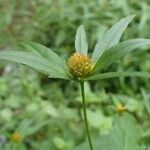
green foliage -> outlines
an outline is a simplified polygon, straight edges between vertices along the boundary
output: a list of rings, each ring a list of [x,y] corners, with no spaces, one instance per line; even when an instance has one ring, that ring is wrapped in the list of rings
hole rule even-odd
[[[67,108],[67,103],[65,107],[63,103],[65,101],[65,97],[64,97],[60,88],[58,89],[59,83],[48,84],[48,86],[44,85],[40,85],[39,75],[31,70],[28,70],[23,67],[16,69],[16,71],[3,76],[3,84],[7,83],[7,86],[5,90],[5,96],[4,94],[0,96],[0,108],[1,106],[0,116],[1,118],[0,123],[2,127],[0,131],[0,136],[4,135],[7,139],[5,146],[2,144],[0,145],[0,149],[27,149],[28,145],[34,149],[39,149],[46,147],[46,149],[53,148],[51,149],[56,149],[60,146],[56,142],[57,137],[61,138],[63,141],[69,139],[69,136],[72,140],[69,146],[69,141],[64,144],[68,147],[73,146],[72,145],[74,140],[74,136],[77,136],[74,130],[77,130],[77,127],[75,125],[72,130],[72,125],[68,124],[68,122],[72,123],[73,122],[78,122],[79,117],[77,114],[77,110]],[[19,132],[22,138],[22,140],[17,143],[9,137],[15,132]],[[71,118],[69,118],[67,114],[71,111]],[[43,98],[43,97],[47,97],[48,101]],[[18,75],[18,71],[22,73]],[[28,73],[31,76],[27,76]],[[2,101],[4,97],[5,101]],[[28,144],[28,140],[31,141]],[[24,141],[27,144],[23,144]]]
[[[114,119],[114,123],[112,131],[107,136],[103,136],[99,138],[94,141],[94,148],[95,150],[99,150],[100,148],[104,150],[138,150],[142,150],[146,149],[142,146],[139,146],[138,143],[139,139],[139,135],[140,133],[137,127],[136,128],[136,123],[133,117],[127,114],[122,115],[124,116],[116,116]],[[85,143],[77,148],[74,150],[79,150],[88,149],[88,148]]]
[[[141,77],[150,78],[150,73],[144,72],[138,72],[134,71],[136,72],[110,72],[98,74],[91,76],[85,79],[86,80],[95,80],[102,79],[100,80],[104,79],[118,77],[124,77],[128,76],[133,77]]]
[[[29,66],[32,67],[41,72],[49,75],[50,77],[55,78],[55,77],[57,78],[61,78],[68,79],[67,73],[66,73],[65,69],[61,67],[57,64],[53,63],[50,61],[49,61],[38,55],[34,55],[34,53],[26,52],[10,51],[3,51],[5,52],[0,52],[0,57],[1,59],[5,59],[11,61],[21,63]],[[60,62],[60,60],[57,61]],[[56,62],[56,57],[55,60]]]
[[[40,150],[41,148],[56,150],[62,149],[67,150],[74,149],[76,146],[85,141],[83,124],[82,123],[82,116],[78,114],[82,114],[81,103],[81,96],[78,91],[72,90],[77,86],[70,81],[62,90],[61,86],[62,82],[53,82],[52,80],[43,82],[43,77],[40,76],[35,72],[24,67],[16,67],[14,71],[7,73],[0,77],[0,84],[1,89],[0,100],[0,115],[1,119],[0,122],[1,126],[0,135],[5,137],[7,141],[5,145],[1,144],[0,148],[5,150],[12,149],[26,149],[29,147]],[[149,138],[149,115],[146,109],[147,105],[144,104],[144,98],[149,100],[150,96],[147,90],[144,87],[144,95],[139,93],[137,95],[133,88],[128,95],[121,94],[123,89],[117,90],[117,94],[113,93],[110,96],[103,88],[99,92],[99,88],[93,92],[92,87],[88,84],[86,84],[85,88],[88,112],[88,117],[93,137],[97,137],[95,142],[101,145],[105,141],[108,147],[108,135],[115,130],[115,133],[120,140],[124,141],[124,132],[127,131],[127,136],[130,132],[126,129],[132,130],[130,136],[134,136],[136,130],[135,126],[139,126],[141,132],[140,136],[138,130],[136,138],[141,139],[145,139],[145,143]],[[131,115],[119,116],[115,119],[116,114],[115,110],[115,104],[112,102],[115,101],[124,105],[130,113],[136,115],[136,121],[131,121],[135,119]],[[11,134],[16,131],[22,135],[22,140],[18,143],[10,139]],[[130,84],[126,84],[126,88],[130,88]],[[118,122],[123,122],[123,125],[119,126]],[[142,119],[142,124],[138,121]],[[104,85],[101,81],[101,86]]]
[[[122,19],[117,23],[114,25],[106,32],[105,33],[102,37],[98,42],[95,47],[92,58],[93,62],[97,64],[97,62],[102,58],[100,58],[103,53],[104,52],[108,49],[117,44],[119,41],[124,31],[127,27],[129,23],[130,23],[134,16],[129,16],[127,17]]]
[[[37,67],[35,70],[44,72],[45,67],[46,75],[51,73],[47,71],[47,63],[49,67],[52,62],[64,72],[62,78],[68,79],[68,73],[66,74],[65,58],[75,50],[73,48],[75,31],[80,24],[83,24],[86,29],[88,40],[88,51],[90,56],[94,52],[97,57],[99,56],[93,50],[95,43],[99,43],[103,37],[103,33],[107,33],[112,25],[122,18],[135,13],[135,17],[128,27],[120,41],[136,38],[150,38],[149,30],[150,22],[149,13],[150,9],[149,4],[149,0],[144,0],[139,3],[135,0],[113,0],[109,1],[101,0],[94,1],[88,0],[81,1],[57,0],[36,0],[25,1],[15,0],[11,1],[5,0],[0,0],[0,50],[15,49],[19,49],[19,53],[31,54],[38,62],[44,59],[44,65],[33,64]],[[70,150],[75,149],[80,145],[86,141],[83,124],[81,97],[78,86],[74,82],[54,79],[49,79],[45,76],[37,73],[25,66],[7,63],[0,59],[0,149],[5,150],[24,150],[28,149],[35,150]],[[130,150],[136,148],[142,150],[148,150],[150,147],[149,143],[150,139],[150,119],[149,115],[150,85],[149,75],[150,69],[150,54],[149,48],[141,46],[139,50],[129,54],[116,64],[111,64],[107,70],[104,66],[100,73],[93,74],[85,80],[106,79],[99,82],[91,81],[91,85],[87,83],[85,86],[87,110],[89,118],[90,129],[96,148],[99,150],[99,145],[111,150],[111,148],[120,148],[124,145]],[[130,115],[117,114],[116,109],[116,104],[122,104]],[[15,131],[21,134],[22,140],[17,142],[10,138]],[[21,43],[21,48],[16,46],[21,41],[35,41],[42,44],[27,42]],[[14,58],[8,56],[15,61],[22,59],[23,57],[16,57],[13,53]],[[115,43],[122,33],[123,28],[120,28],[120,34],[117,35]],[[124,24],[124,28],[132,17],[126,17],[128,21]],[[20,52],[20,48],[29,51],[27,52]],[[108,53],[105,49],[101,58]],[[25,59],[30,60],[31,55]],[[137,76],[147,78],[134,78]],[[109,146],[117,144],[117,147]],[[81,34],[85,35],[83,29]],[[111,77],[118,77],[112,80]],[[105,61],[109,65],[110,61]],[[125,137],[128,144],[125,143]],[[84,150],[81,145],[80,149]],[[52,52],[48,47],[51,47]],[[2,54],[7,54],[3,51]]]
[[[133,16],[130,16],[123,19],[117,23],[109,30],[105,33],[103,37],[96,46],[96,50],[95,48],[93,55],[94,63],[92,70],[93,74],[97,71],[103,68],[105,68],[109,65],[117,61],[123,57],[131,51],[141,46],[150,45],[150,40],[148,39],[134,39],[125,41],[118,44],[117,44],[123,32],[126,28],[130,21],[132,20]],[[7,52],[0,52],[0,58],[3,59],[16,62],[25,64],[38,70],[42,72],[49,75],[49,77],[56,78],[68,79],[72,80],[69,77],[69,71],[64,61],[56,54],[49,49],[39,44],[28,42],[27,44],[23,44],[27,50],[31,52],[31,53],[13,52],[5,51]],[[85,55],[87,55],[88,47],[85,30],[84,29],[83,25],[81,25],[77,30],[75,40],[75,46],[76,52]],[[83,77],[79,80],[86,80],[83,75]],[[87,76],[90,77],[90,74]],[[35,57],[33,54],[35,53]],[[109,74],[107,74],[108,76],[109,78]],[[94,79],[96,79],[96,75]]]
[[[21,44],[26,50],[32,52],[36,53],[36,54],[41,56],[47,59],[49,62],[57,64],[57,68],[58,66],[60,70],[61,69],[64,68],[65,70],[66,65],[65,61],[61,58],[55,53],[50,49],[40,44],[33,42],[25,42]]]
[[[75,48],[77,53],[81,53],[82,54],[87,55],[88,49],[88,45],[86,35],[84,28],[84,26],[82,25],[78,27],[75,39]]]
[[[129,40],[122,42],[107,50],[100,58],[96,63],[94,67],[94,70],[99,70],[117,61],[123,57],[131,51],[141,46],[146,45],[150,45],[150,40],[146,39],[132,39],[134,40]]]

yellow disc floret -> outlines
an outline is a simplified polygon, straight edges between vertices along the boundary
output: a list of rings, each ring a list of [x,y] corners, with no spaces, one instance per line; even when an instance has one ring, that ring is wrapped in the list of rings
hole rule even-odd
[[[90,73],[92,69],[92,63],[91,59],[87,56],[79,53],[74,53],[68,60],[67,64],[69,68],[69,70],[71,74],[74,78],[83,77]]]
[[[120,104],[116,106],[116,112],[121,113],[125,111],[125,107],[122,105]]]

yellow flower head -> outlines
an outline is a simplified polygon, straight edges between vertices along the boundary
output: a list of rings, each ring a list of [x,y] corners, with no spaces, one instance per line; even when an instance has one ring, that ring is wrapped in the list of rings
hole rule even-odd
[[[116,112],[121,113],[125,111],[125,107],[122,105],[120,104],[116,106]]]
[[[74,78],[83,77],[90,73],[92,69],[92,63],[91,59],[87,56],[79,53],[74,53],[73,56],[72,54],[68,60],[67,64],[69,68],[69,70],[71,74]]]
[[[10,137],[11,140],[15,142],[20,142],[22,138],[20,133],[18,132],[14,132],[16,133],[13,133]]]

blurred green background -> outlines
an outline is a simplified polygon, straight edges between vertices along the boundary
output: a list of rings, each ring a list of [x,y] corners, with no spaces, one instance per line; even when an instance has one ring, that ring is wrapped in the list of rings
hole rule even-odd
[[[80,90],[77,84],[71,81],[66,81],[55,79],[51,79],[28,68],[26,66],[0,61],[0,149],[5,150],[55,150],[71,150],[78,145],[85,141],[85,136],[82,115]],[[68,57],[74,50],[74,39],[76,30],[79,25],[83,24],[87,32],[90,50],[92,52],[96,42],[106,30],[119,20],[124,17],[131,14],[137,15],[124,33],[123,40],[130,38],[150,38],[150,0],[71,0],[0,0],[0,50],[15,49],[21,49],[20,41],[33,41],[38,42],[50,48],[63,57]],[[144,139],[142,143],[149,144],[150,142],[150,90],[150,80],[142,78],[125,78],[121,77],[116,79],[111,79],[97,82],[86,83],[86,98],[88,106],[88,117],[91,131],[94,136],[104,135],[109,133],[112,127],[112,118],[116,113],[115,109],[116,105],[120,103],[125,106],[128,112],[135,116],[138,125],[141,130],[141,137]],[[150,49],[144,47],[128,55],[118,63],[107,68],[103,71],[117,71],[130,70],[150,72]]]

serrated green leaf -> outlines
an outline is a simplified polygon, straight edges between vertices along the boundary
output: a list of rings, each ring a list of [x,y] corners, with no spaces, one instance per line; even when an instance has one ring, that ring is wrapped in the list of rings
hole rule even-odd
[[[150,78],[150,73],[146,72],[133,71],[131,72],[110,72],[104,73],[93,75],[89,77],[84,79],[85,80],[99,80],[111,78],[120,77],[129,77],[127,76],[132,77],[141,77]]]
[[[131,39],[133,40],[128,40],[120,43],[112,47],[106,51],[104,53],[96,63],[93,69],[93,71],[95,71],[99,70],[103,68],[105,68],[109,65],[116,62],[117,61],[133,50],[139,47],[146,45],[150,45],[150,40],[148,39]]]
[[[22,42],[21,44],[27,51],[32,52],[43,57],[49,61],[50,62],[54,62],[52,63],[58,64],[58,67],[63,67],[64,69],[66,68],[66,64],[65,60],[64,60],[50,49],[51,48],[45,47],[45,46],[38,43],[32,42]]]
[[[92,58],[93,63],[96,63],[99,59],[103,53],[104,51],[117,44],[119,41],[124,31],[128,25],[132,20],[134,17],[134,15],[130,16],[129,16],[122,19],[117,23],[112,26],[102,37],[98,42],[95,47]]]
[[[47,60],[40,56],[34,54],[30,52],[26,52],[12,51],[2,51],[4,52],[0,52],[0,59],[2,59],[15,62],[19,63],[24,64],[33,68],[41,72],[42,73],[49,75],[52,78],[60,78],[67,79],[69,78],[65,70],[62,67],[61,69],[56,67],[55,63],[51,63],[47,61]]]
[[[75,38],[75,48],[76,52],[86,55],[87,55],[88,49],[88,45],[86,35],[84,28],[84,26],[82,25],[78,27]]]

